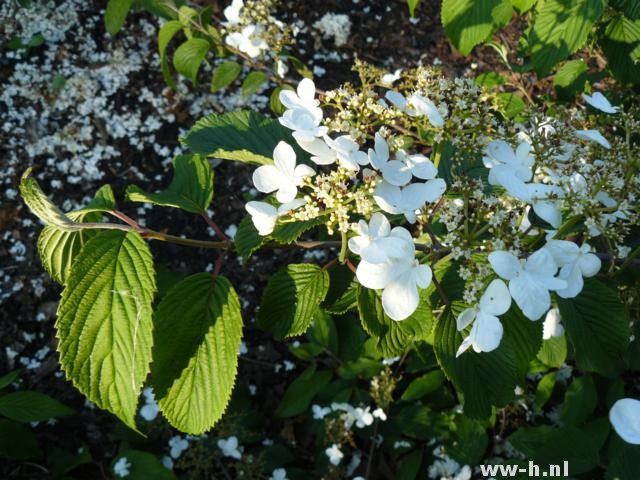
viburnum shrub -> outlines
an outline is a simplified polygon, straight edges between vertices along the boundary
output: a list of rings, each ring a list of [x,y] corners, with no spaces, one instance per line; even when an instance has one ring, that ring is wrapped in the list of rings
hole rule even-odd
[[[135,429],[138,398],[149,374],[161,412],[174,427],[195,435],[210,429],[223,414],[234,385],[243,326],[240,304],[231,282],[220,274],[225,257],[238,254],[246,263],[258,249],[328,249],[334,258],[322,266],[309,263],[284,265],[270,280],[263,293],[256,324],[279,340],[302,334],[322,315],[339,315],[361,327],[372,338],[376,351],[385,358],[403,354],[425,342],[433,347],[439,365],[455,386],[467,416],[489,417],[492,407],[508,404],[544,341],[566,333],[577,365],[584,370],[614,377],[625,368],[631,333],[626,306],[638,293],[638,285],[625,276],[640,251],[629,247],[630,232],[638,225],[637,200],[640,189],[637,104],[613,106],[601,92],[583,96],[584,104],[545,110],[532,105],[512,119],[505,115],[497,95],[466,78],[447,79],[436,68],[420,67],[391,74],[358,61],[354,68],[359,80],[322,93],[309,78],[299,81],[296,90],[278,93],[285,112],[276,121],[250,110],[212,115],[199,120],[182,140],[192,153],[175,157],[172,183],[163,191],[150,194],[131,184],[125,200],[181,209],[201,217],[215,230],[217,239],[196,239],[145,227],[118,210],[111,188],[106,184],[84,208],[64,213],[49,201],[29,171],[22,177],[21,194],[33,212],[46,224],[37,243],[43,266],[63,287],[56,324],[61,365],[67,377],[85,396]],[[254,164],[253,185],[261,196],[246,203],[247,215],[231,240],[206,213],[212,201],[214,173],[208,157]],[[156,280],[150,240],[166,241],[189,247],[221,250],[213,272],[198,272],[178,282],[156,303]],[[105,214],[121,222],[104,222]]]

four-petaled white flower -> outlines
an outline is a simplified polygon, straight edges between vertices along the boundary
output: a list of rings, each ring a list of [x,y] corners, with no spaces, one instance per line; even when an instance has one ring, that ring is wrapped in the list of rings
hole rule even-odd
[[[508,288],[502,280],[496,279],[491,282],[482,296],[478,304],[461,312],[457,319],[457,330],[461,331],[474,322],[470,333],[462,342],[456,354],[457,357],[471,347],[477,352],[488,352],[497,348],[503,335],[503,327],[498,317],[508,311],[511,305],[511,296]]]
[[[391,184],[397,186],[404,186],[411,180],[412,176],[411,169],[403,162],[396,160],[390,160],[388,143],[379,133],[375,133],[374,149],[369,148],[368,155],[369,161],[372,167],[380,172],[385,180]]]
[[[325,453],[329,459],[329,462],[335,466],[339,465],[344,455],[341,451],[338,445],[334,443],[332,446],[326,449]]]
[[[373,417],[376,418],[377,418],[382,421],[386,421],[387,420],[387,416],[383,409],[381,408],[376,408],[372,413]]]
[[[549,240],[546,244],[544,248],[550,252],[556,263],[560,268],[559,278],[564,280],[568,283],[566,288],[557,290],[557,294],[561,297],[566,298],[574,298],[581,292],[584,285],[583,277],[594,277],[600,270],[601,266],[601,262],[600,258],[591,252],[591,247],[585,243],[580,247],[573,242],[564,240]]]
[[[564,328],[561,323],[561,317],[560,312],[558,308],[554,307],[549,310],[546,315],[543,324],[543,339],[546,340],[564,335]]]
[[[576,136],[581,139],[595,142],[607,149],[612,148],[609,142],[599,131],[595,130],[576,130],[575,133]]]
[[[261,35],[263,33],[261,28],[255,25],[248,25],[239,32],[233,32],[226,36],[225,42],[230,46],[237,49],[242,52],[247,54],[250,58],[255,58],[259,56],[261,52],[269,49],[268,45]]]
[[[113,466],[113,470],[115,475],[122,478],[129,476],[130,472],[131,464],[126,457],[120,457],[117,461]]]
[[[184,451],[188,449],[189,445],[189,441],[187,439],[180,436],[174,436],[169,439],[168,444],[170,448],[170,454],[171,458],[176,459],[180,457]]]
[[[509,281],[509,292],[526,317],[532,320],[537,320],[550,309],[551,301],[549,290],[557,291],[567,287],[567,281],[555,277],[558,267],[551,254],[543,248],[530,255],[524,264],[514,255],[505,251],[496,251],[489,254],[488,259],[494,271],[501,277]]]
[[[224,9],[224,15],[226,19],[225,25],[234,25],[240,22],[240,11],[244,6],[244,0],[233,0],[231,4]]]
[[[601,111],[606,113],[613,114],[618,113],[620,107],[616,106],[612,106],[608,99],[600,92],[595,92],[590,96],[585,93],[582,93],[583,100],[593,107]]]
[[[305,78],[299,84],[296,91],[284,90],[280,92],[280,100],[287,109],[279,120],[282,125],[294,131],[293,136],[299,142],[312,142],[318,137],[324,136],[328,131],[327,127],[320,125],[323,117],[322,109],[318,106],[319,102],[315,97],[315,85],[312,80]]]
[[[327,165],[335,163],[337,159],[337,154],[335,150],[331,149],[323,138],[315,138],[311,141],[307,141],[296,139],[300,147],[311,154],[311,160],[318,165]]]
[[[396,152],[396,159],[404,163],[415,177],[425,180],[434,179],[438,172],[433,162],[427,157],[421,154],[409,154],[405,151],[401,149]]]
[[[326,143],[335,153],[337,159],[342,167],[359,172],[360,166],[368,165],[369,161],[368,155],[364,152],[359,150],[359,146],[357,142],[354,141],[350,135],[342,135],[335,139],[325,136],[324,139]]]
[[[332,403],[331,408],[335,411],[341,411],[345,412],[343,417],[345,428],[350,430],[355,422],[356,428],[363,428],[372,424],[374,419],[369,407],[364,408],[358,407],[354,407],[347,403]]]
[[[279,202],[284,203],[288,203],[295,199],[297,192],[297,187],[302,185],[304,177],[315,175],[314,169],[306,165],[296,165],[296,155],[292,147],[282,140],[275,148],[273,153],[274,165],[264,165],[255,170],[253,174],[253,183],[258,190],[264,193],[270,193],[276,191],[276,197]]]
[[[520,199],[530,203],[535,213],[542,219],[551,225],[552,227],[557,229],[562,224],[562,215],[559,207],[555,200],[564,197],[564,191],[559,187],[555,185],[549,185],[536,183],[525,184],[526,197]]]
[[[374,199],[380,208],[387,213],[396,214],[404,214],[407,220],[411,223],[415,223],[416,219],[416,211],[423,207],[428,203],[436,201],[443,194],[446,189],[446,182],[442,179],[438,178],[421,183],[419,182],[410,184],[402,188],[383,181],[377,186],[374,192]]]
[[[515,151],[508,143],[502,140],[494,140],[487,145],[483,159],[484,166],[490,169],[488,180],[491,185],[499,185],[505,188],[509,194],[518,199],[526,201],[529,197],[529,193],[525,185],[533,176],[532,167],[534,163],[534,159],[531,153],[531,145],[527,142],[520,143]]]
[[[320,405],[314,404],[312,407],[312,411],[313,419],[320,420],[322,419],[332,411],[330,407],[321,407]]]
[[[444,124],[444,119],[434,103],[429,99],[421,95],[414,93],[407,98],[407,104],[411,106],[417,115],[423,115],[427,117],[429,121],[434,127],[441,128]]]
[[[260,235],[265,236],[273,232],[278,218],[285,215],[301,206],[305,204],[304,199],[295,199],[284,204],[277,208],[267,202],[253,201],[247,202],[245,208],[250,215],[253,223]]]
[[[288,109],[301,109],[310,111],[314,117],[319,117],[321,120],[323,116],[322,110],[319,106],[319,100],[315,99],[316,89],[313,80],[304,77],[299,83],[295,92],[291,90],[282,90],[279,95],[279,98],[282,104]]]
[[[609,413],[609,419],[616,432],[625,442],[636,445],[640,445],[640,400],[628,398],[624,398],[615,402]]]
[[[350,250],[361,257],[365,261],[372,263],[385,263],[389,258],[398,257],[408,257],[413,255],[414,249],[412,241],[407,239],[405,229],[401,227],[396,227],[392,230],[388,220],[383,214],[375,212],[368,223],[361,219],[356,229],[359,235],[349,239],[348,244]]]
[[[238,440],[236,436],[232,436],[226,439],[220,439],[216,442],[218,447],[222,452],[223,456],[234,458],[239,460],[242,456],[241,452],[239,449],[239,444]]]

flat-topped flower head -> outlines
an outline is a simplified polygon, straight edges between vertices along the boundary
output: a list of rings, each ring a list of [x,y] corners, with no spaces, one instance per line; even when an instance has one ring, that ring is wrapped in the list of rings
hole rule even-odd
[[[253,174],[253,183],[258,190],[264,193],[270,193],[276,191],[276,197],[279,202],[284,203],[288,203],[295,199],[297,192],[297,188],[303,184],[304,177],[310,177],[316,174],[311,167],[304,165],[296,165],[296,155],[292,147],[282,140],[276,147],[273,154],[274,165],[264,165],[255,170]]]
[[[522,262],[514,255],[505,251],[496,251],[489,254],[488,259],[494,271],[501,277],[509,281],[509,290],[512,297],[525,316],[531,320],[537,320],[550,309],[551,301],[549,291],[555,291],[563,289],[568,286],[566,281],[555,277],[558,267],[551,254],[543,248],[530,255],[526,261]]]
[[[357,142],[354,141],[350,135],[342,135],[335,139],[325,136],[324,139],[326,143],[335,153],[337,159],[340,163],[341,166],[350,170],[359,171],[360,167],[368,164],[369,160],[368,155],[364,152],[359,150],[359,146]]]
[[[522,200],[528,199],[528,193],[524,183],[530,181],[533,175],[532,168],[534,164],[534,159],[531,153],[531,145],[527,142],[520,143],[515,151],[508,143],[502,140],[494,140],[487,145],[483,159],[484,166],[490,169],[488,180],[491,185],[498,185],[504,187],[510,195]]]
[[[473,326],[469,335],[463,340],[455,356],[461,355],[471,346],[475,352],[488,352],[497,348],[503,335],[503,327],[498,317],[508,311],[511,305],[511,296],[508,288],[502,280],[496,279],[491,282],[485,291],[478,304],[461,312],[457,319],[457,328],[460,332],[473,322]]]
[[[593,277],[601,270],[601,262],[600,258],[591,252],[591,247],[585,243],[581,246],[569,241],[563,240],[549,240],[544,248],[548,250],[560,268],[559,278],[567,281],[567,287],[563,289],[557,290],[557,294],[564,298],[574,298],[582,291],[584,284],[583,277]]]
[[[401,227],[396,227],[392,229],[388,220],[382,213],[375,212],[368,223],[362,220],[358,223],[357,230],[358,235],[349,239],[348,245],[350,250],[361,257],[365,261],[372,263],[384,263],[390,258],[404,257],[408,258],[412,258],[414,254],[414,248],[412,239],[408,231]]]
[[[254,58],[258,57],[264,51],[268,50],[269,46],[262,37],[262,28],[256,25],[248,25],[239,32],[234,32],[227,35],[225,41],[228,45],[248,55],[249,57]]]
[[[600,92],[595,92],[591,95],[584,93],[582,93],[583,100],[596,109],[606,113],[613,114],[618,113],[620,107],[616,106],[612,106],[608,99]]]

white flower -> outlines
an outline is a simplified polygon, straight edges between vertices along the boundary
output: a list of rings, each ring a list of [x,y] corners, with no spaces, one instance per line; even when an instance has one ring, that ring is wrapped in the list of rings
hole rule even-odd
[[[311,160],[318,165],[327,165],[335,163],[337,159],[337,155],[336,151],[330,148],[327,144],[324,139],[319,138],[315,138],[311,141],[306,141],[297,139],[299,146],[308,152],[312,154]]]
[[[391,257],[412,257],[414,253],[413,239],[407,230],[401,227],[395,227],[392,231],[389,221],[382,213],[377,212],[372,215],[368,224],[362,219],[358,224],[357,231],[359,235],[349,239],[348,245],[350,250],[361,257],[365,261],[372,263],[384,263]]]
[[[369,149],[368,154],[369,162],[373,168],[381,172],[384,179],[391,184],[397,186],[404,186],[411,180],[412,176],[411,169],[403,162],[389,159],[389,148],[385,139],[379,133],[375,133],[375,138],[374,149]]]
[[[332,410],[328,407],[322,407],[316,404],[315,403],[312,407],[313,420],[314,419],[319,420],[323,419],[326,415],[330,414]]]
[[[640,400],[628,398],[624,398],[617,401],[612,407],[609,413],[609,419],[616,432],[625,442],[636,445],[640,445]]]
[[[145,405],[141,408],[139,413],[143,419],[147,421],[151,421],[155,419],[159,412],[159,407],[155,399],[154,393],[152,388],[148,387],[143,389],[143,395],[145,399]]]
[[[284,204],[277,208],[265,202],[253,201],[248,202],[245,206],[246,211],[251,215],[252,221],[257,230],[260,235],[265,236],[273,232],[277,221],[277,218],[287,214],[291,211],[299,207],[305,203],[304,199],[295,199]]]
[[[319,100],[315,99],[316,89],[313,80],[304,77],[299,83],[295,92],[288,90],[282,90],[279,95],[279,98],[282,104],[288,109],[300,109],[310,111],[314,118],[319,117],[321,120],[323,115],[321,108],[319,108]]]
[[[444,124],[444,119],[433,102],[429,99],[423,96],[414,93],[407,98],[407,104],[412,106],[417,115],[423,115],[427,117],[429,121],[434,127],[441,128]]]
[[[329,459],[329,462],[335,466],[339,465],[340,462],[344,456],[339,447],[334,443],[333,445],[325,450],[325,453]]]
[[[279,202],[284,203],[288,203],[295,199],[297,192],[297,187],[303,185],[303,177],[316,175],[313,169],[306,165],[296,165],[296,155],[292,147],[282,140],[275,148],[273,153],[274,165],[264,165],[255,170],[253,174],[253,183],[258,190],[264,193],[269,193],[276,191],[276,197]]]
[[[389,87],[393,85],[393,83],[399,79],[402,72],[402,69],[397,69],[393,74],[389,73],[385,74],[381,77],[381,82],[383,86]]]
[[[174,464],[173,459],[169,456],[166,455],[162,457],[161,462],[164,467],[169,470],[173,470],[174,466]]]
[[[525,316],[531,320],[537,320],[550,309],[550,290],[559,290],[567,287],[567,282],[554,276],[558,267],[550,253],[543,248],[530,255],[524,264],[514,255],[505,251],[496,251],[489,254],[488,259],[494,271],[501,277],[509,281],[509,290],[513,299],[520,308]]]
[[[426,155],[418,154],[409,155],[403,150],[399,150],[396,154],[396,159],[404,163],[408,167],[414,177],[427,180],[435,178],[438,172],[436,167]]]
[[[360,167],[369,164],[369,159],[366,153],[359,150],[359,145],[354,141],[350,135],[342,135],[334,140],[327,136],[324,137],[326,144],[334,151],[337,158],[342,166],[350,170],[358,171]]]
[[[244,6],[244,0],[233,0],[231,4],[224,9],[224,15],[226,19],[226,24],[231,25],[236,24],[240,22],[240,11]]]
[[[560,323],[561,319],[561,316],[558,308],[553,307],[549,310],[546,315],[543,324],[543,339],[546,340],[556,337],[561,337],[564,333],[564,326]]]
[[[284,78],[288,72],[289,68],[286,59],[288,58],[286,57],[279,57],[276,62],[275,71],[276,75],[280,78]]]
[[[530,152],[532,146],[526,142],[520,143],[515,151],[508,143],[502,140],[494,140],[487,145],[483,159],[484,166],[490,169],[488,180],[491,185],[499,185],[505,188],[509,194],[521,200],[526,200],[529,194],[524,183],[532,179],[533,173],[531,169],[534,163],[534,159]]]
[[[593,277],[600,271],[601,265],[601,260],[595,254],[591,253],[591,247],[585,243],[580,247],[573,242],[562,240],[549,240],[544,248],[548,250],[560,268],[559,278],[567,281],[567,287],[563,289],[557,290],[557,294],[563,298],[574,298],[581,292],[584,284],[583,277]]]
[[[381,408],[376,408],[372,413],[373,417],[376,418],[377,418],[382,421],[386,421],[387,420],[387,416],[383,409]]]
[[[292,130],[294,138],[299,142],[311,142],[317,137],[321,137],[328,132],[327,127],[319,125],[323,116],[316,116],[312,110],[300,108],[294,108],[285,111],[282,117],[279,118],[279,122],[284,126]]]
[[[122,478],[129,476],[130,472],[131,464],[126,457],[122,457],[114,464],[113,469],[115,475]]]
[[[386,92],[385,97],[389,101],[400,110],[410,115],[415,115],[414,111],[410,109],[407,112],[407,101],[405,97],[400,93],[396,91],[390,90]]]
[[[519,198],[531,204],[534,211],[539,217],[548,223],[553,227],[557,229],[562,223],[562,215],[560,209],[553,198],[564,198],[564,192],[560,187],[553,185],[548,185],[536,183],[525,184],[525,190],[527,197]]]
[[[189,445],[188,440],[179,436],[174,436],[170,438],[168,444],[170,448],[170,456],[174,459],[179,458],[184,451],[188,449]]]
[[[241,453],[238,447],[239,445],[238,440],[236,436],[232,436],[226,439],[220,439],[216,442],[218,447],[222,452],[223,456],[237,459],[241,459]]]
[[[274,469],[269,479],[270,480],[287,480],[287,474],[285,469],[283,468],[276,468],[278,469]]]
[[[372,424],[374,419],[373,415],[370,412],[370,406],[363,409],[360,407],[354,407],[346,403],[332,403],[331,408],[335,411],[341,411],[345,412],[344,421],[345,428],[350,429],[354,423],[359,428],[363,428]]]
[[[603,94],[599,92],[595,92],[590,96],[585,93],[582,93],[583,100],[593,107],[606,113],[613,114],[617,113],[619,111],[619,107],[613,106]]]
[[[443,194],[446,189],[446,184],[444,180],[438,178],[422,183],[413,183],[402,188],[383,181],[377,186],[374,192],[374,199],[380,208],[387,213],[396,214],[404,214],[407,220],[411,223],[415,223],[416,219],[416,211],[425,206],[426,203],[435,201]]]
[[[511,297],[508,288],[502,280],[496,279],[491,282],[482,296],[478,305],[461,312],[457,319],[457,330],[461,331],[474,321],[470,334],[462,342],[456,354],[458,356],[471,347],[477,352],[490,352],[499,346],[503,333],[503,328],[498,316],[507,312],[511,304]]]
[[[250,58],[255,58],[259,56],[263,50],[268,50],[269,46],[261,36],[262,30],[261,28],[255,25],[249,25],[244,27],[241,32],[234,32],[227,35],[225,42],[230,46],[237,49],[242,52],[247,54]]]
[[[579,138],[584,140],[593,141],[600,144],[602,146],[607,149],[612,148],[609,142],[601,133],[596,130],[576,130],[575,135]]]

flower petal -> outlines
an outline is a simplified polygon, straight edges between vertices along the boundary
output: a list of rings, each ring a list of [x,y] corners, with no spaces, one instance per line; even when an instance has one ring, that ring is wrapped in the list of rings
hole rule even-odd
[[[464,330],[467,326],[471,324],[475,318],[477,313],[476,309],[472,308],[467,308],[460,313],[457,318],[456,324],[457,326],[457,330],[460,331]]]
[[[391,229],[390,224],[386,216],[379,212],[377,212],[372,215],[368,225],[368,233],[370,236],[375,238],[380,237],[385,237],[389,235]]]
[[[616,432],[625,442],[636,445],[640,445],[640,400],[628,398],[624,398],[615,402],[609,413],[609,419]]]
[[[399,321],[403,320],[410,316],[417,309],[419,302],[419,294],[416,285],[406,276],[393,281],[385,287],[382,296],[382,303],[384,311],[392,320]]]
[[[279,189],[285,180],[283,175],[279,169],[272,165],[264,165],[254,170],[252,177],[253,183],[257,190],[264,193],[270,193]]]
[[[489,352],[496,349],[499,345],[503,334],[503,327],[499,319],[495,316],[479,312],[470,333],[470,337],[472,338],[474,351],[479,352]]]
[[[526,317],[531,320],[537,320],[550,309],[550,295],[548,290],[536,282],[532,282],[530,278],[526,275],[521,275],[512,279],[509,283],[509,288],[511,295]]]
[[[385,288],[388,284],[394,280],[397,275],[394,264],[387,262],[380,264],[369,263],[369,262],[362,260],[358,265],[356,272],[357,279],[364,287],[372,289],[380,289]]]
[[[299,83],[297,87],[297,93],[300,99],[306,104],[313,104],[315,96],[316,91],[314,81],[308,78],[303,78]]]
[[[588,253],[580,255],[578,262],[581,272],[584,277],[591,277],[596,275],[600,271],[601,267],[601,261],[599,257],[592,253]]]
[[[518,259],[511,253],[504,251],[496,251],[489,254],[488,259],[490,264],[495,272],[501,277],[507,280],[513,279],[516,275],[522,271],[522,266]]]
[[[508,288],[504,281],[499,279],[494,279],[489,285],[482,296],[479,303],[480,310],[485,313],[498,316],[507,312],[511,305],[511,296]]]
[[[294,177],[294,170],[296,166],[296,154],[292,147],[284,141],[280,141],[275,148],[273,153],[273,157],[275,165],[283,174],[289,177]]]

